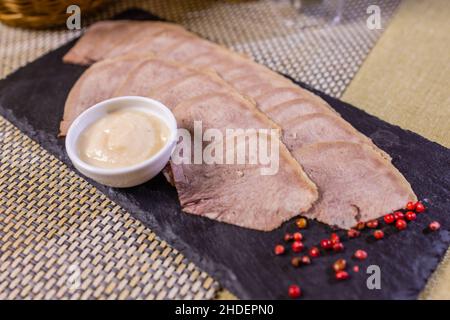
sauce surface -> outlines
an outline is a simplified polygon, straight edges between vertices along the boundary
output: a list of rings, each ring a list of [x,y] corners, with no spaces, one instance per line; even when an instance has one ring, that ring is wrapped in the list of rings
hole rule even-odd
[[[119,168],[134,165],[142,162],[148,159],[157,153],[168,142],[170,131],[166,124],[159,117],[145,112],[130,108],[112,112],[92,124],[81,133],[78,143],[78,149],[80,158],[87,163],[94,166],[104,168]]]

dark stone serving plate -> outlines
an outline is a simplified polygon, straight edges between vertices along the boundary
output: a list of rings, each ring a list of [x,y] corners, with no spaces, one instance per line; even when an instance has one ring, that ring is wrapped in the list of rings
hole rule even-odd
[[[332,253],[314,260],[311,266],[295,269],[290,264],[290,254],[276,258],[273,253],[274,245],[282,241],[284,233],[296,230],[294,220],[287,222],[280,228],[268,233],[249,230],[183,213],[180,208],[175,189],[169,185],[161,175],[149,182],[137,187],[122,190],[105,187],[91,181],[94,185],[195,263],[241,299],[263,299],[286,298],[288,285],[295,283],[300,284],[303,290],[305,299],[415,299],[424,287],[428,278],[439,263],[450,243],[450,150],[411,132],[385,122],[355,107],[298,83],[320,95],[348,121],[391,155],[395,166],[400,170],[412,185],[419,198],[428,200],[428,211],[418,217],[417,221],[409,224],[406,231],[396,232],[394,227],[387,228],[385,240],[373,241],[368,230],[359,238],[345,242],[346,250],[339,254]],[[64,148],[64,140],[56,138],[66,97],[72,86],[86,67],[64,64],[61,58],[74,45],[74,41],[27,65],[0,82],[0,113],[38,143],[65,163],[72,167]],[[334,280],[331,265],[337,258],[344,257],[353,265],[357,262],[350,257],[357,248],[364,248],[370,254],[367,260],[358,263],[361,272],[351,274],[351,279],[341,282]],[[311,220],[308,228],[302,232],[307,246],[315,245],[330,234],[331,228]],[[381,269],[381,290],[369,290],[366,284],[367,276],[366,267],[370,265],[378,265]],[[122,14],[120,18],[141,19],[159,19],[141,11],[133,10]],[[432,220],[439,220],[442,226],[439,232],[430,233],[425,230]]]

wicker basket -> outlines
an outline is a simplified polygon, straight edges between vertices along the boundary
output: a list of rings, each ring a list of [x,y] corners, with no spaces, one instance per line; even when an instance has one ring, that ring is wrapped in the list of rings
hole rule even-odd
[[[66,12],[68,6],[75,4],[79,6],[83,17],[97,8],[106,1],[104,0],[0,0],[0,21],[6,24],[13,26],[35,28],[45,28],[59,26],[63,25],[69,15]]]

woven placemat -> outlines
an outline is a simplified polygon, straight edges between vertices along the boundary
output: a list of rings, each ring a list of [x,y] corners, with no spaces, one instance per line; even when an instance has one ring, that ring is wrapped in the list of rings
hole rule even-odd
[[[186,298],[209,299],[218,294],[223,298],[232,298],[228,292],[219,290],[219,284],[137,221],[5,120],[0,117],[0,138],[1,142],[0,167],[0,298],[149,298]],[[109,3],[99,15],[88,19],[86,23],[110,17],[129,8],[142,8],[169,20],[178,22],[207,38],[254,57],[259,62],[337,97],[341,95],[383,30],[368,30],[365,23],[367,5],[375,3],[381,6],[384,26],[400,0],[367,1],[347,0],[341,24],[333,25],[330,18],[333,7],[310,5],[304,5],[300,14],[294,10],[289,1],[228,1],[174,0],[134,1],[128,0]],[[82,31],[29,31],[0,25],[0,74],[1,78],[43,54],[78,36]]]
[[[127,213],[79,176],[4,119],[0,119],[0,299],[32,298],[37,299],[105,299],[209,299],[214,297],[219,287],[217,282],[186,260],[182,254],[160,239],[146,227]]]
[[[448,53],[450,49],[450,2],[446,0],[423,1],[417,0],[409,0],[403,2],[389,27],[383,35],[352,82],[343,95],[342,99],[356,105],[373,114],[387,121],[418,133],[445,146],[450,148],[450,57]],[[420,296],[421,299],[450,299],[450,248],[436,271],[430,279],[427,286]]]

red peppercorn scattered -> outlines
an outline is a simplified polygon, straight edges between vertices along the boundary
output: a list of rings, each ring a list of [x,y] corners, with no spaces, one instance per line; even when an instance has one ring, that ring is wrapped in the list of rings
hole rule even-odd
[[[355,251],[354,256],[356,259],[360,260],[364,260],[366,259],[368,255],[366,251],[359,249]]]
[[[298,228],[303,229],[307,228],[307,226],[308,224],[306,219],[304,218],[300,218],[296,220],[296,224]]]
[[[416,206],[417,205],[413,202],[411,201],[407,203],[405,207],[406,209],[407,210],[411,211],[415,210]]]
[[[288,293],[289,297],[294,299],[300,297],[301,293],[301,290],[299,286],[295,285],[290,285],[288,289]]]
[[[344,259],[337,259],[333,264],[333,268],[335,272],[338,272],[346,269],[346,260]]]
[[[394,212],[394,216],[395,220],[404,219],[404,214],[402,212],[398,211],[396,212]]]
[[[293,234],[293,239],[296,241],[301,241],[303,239],[303,235],[299,232],[297,232]]]
[[[356,229],[359,230],[363,230],[365,227],[365,223],[363,222],[358,222],[356,226]]]
[[[309,256],[302,256],[302,259],[301,257],[302,264],[307,265],[311,264],[311,260]]]
[[[294,241],[291,246],[292,250],[297,253],[302,251],[304,248],[304,246],[302,242],[300,241]]]
[[[343,244],[339,242],[340,243],[337,243],[333,244],[333,251],[338,252],[340,252],[344,250],[344,246]]]
[[[312,247],[309,251],[309,256],[314,258],[319,256],[320,254],[320,250],[316,247]]]
[[[320,245],[322,248],[327,250],[332,248],[332,242],[328,239],[323,239],[322,241],[321,239]]]
[[[392,224],[395,220],[395,218],[393,214],[387,214],[384,216],[384,220],[386,224]]]
[[[285,250],[285,247],[282,245],[276,245],[274,251],[276,255],[280,255],[284,254]]]
[[[372,228],[373,229],[378,227],[378,221],[376,220],[370,220],[372,221],[368,221],[366,224],[366,225],[368,228]]]
[[[406,221],[402,219],[398,219],[400,220],[397,220],[395,225],[398,230],[402,230],[406,229],[407,225]]]
[[[354,229],[350,229],[349,231],[348,229],[347,236],[350,238],[355,238],[360,236],[360,232],[359,231]]]
[[[349,278],[349,274],[345,271],[341,270],[343,271],[336,272],[335,277],[338,280],[345,280]]]
[[[384,238],[384,232],[381,230],[375,230],[373,234],[375,238],[375,239],[379,240]]]
[[[416,218],[416,213],[413,212],[413,211],[409,211],[405,213],[405,216],[406,220],[411,221],[415,220]]]
[[[353,271],[355,272],[359,272],[359,267],[360,266],[356,265],[354,266],[353,267]]]
[[[292,234],[288,233],[287,232],[284,236],[284,241],[287,242],[291,241],[293,238]]]
[[[340,238],[336,233],[332,233],[330,237],[330,241],[331,241],[333,245],[337,243],[340,243]]]
[[[434,221],[429,224],[429,228],[431,231],[435,231],[439,229],[440,229],[440,223],[438,221]]]
[[[416,202],[415,206],[415,210],[417,213],[421,213],[425,211],[426,209],[424,205],[419,201],[417,202]]]

